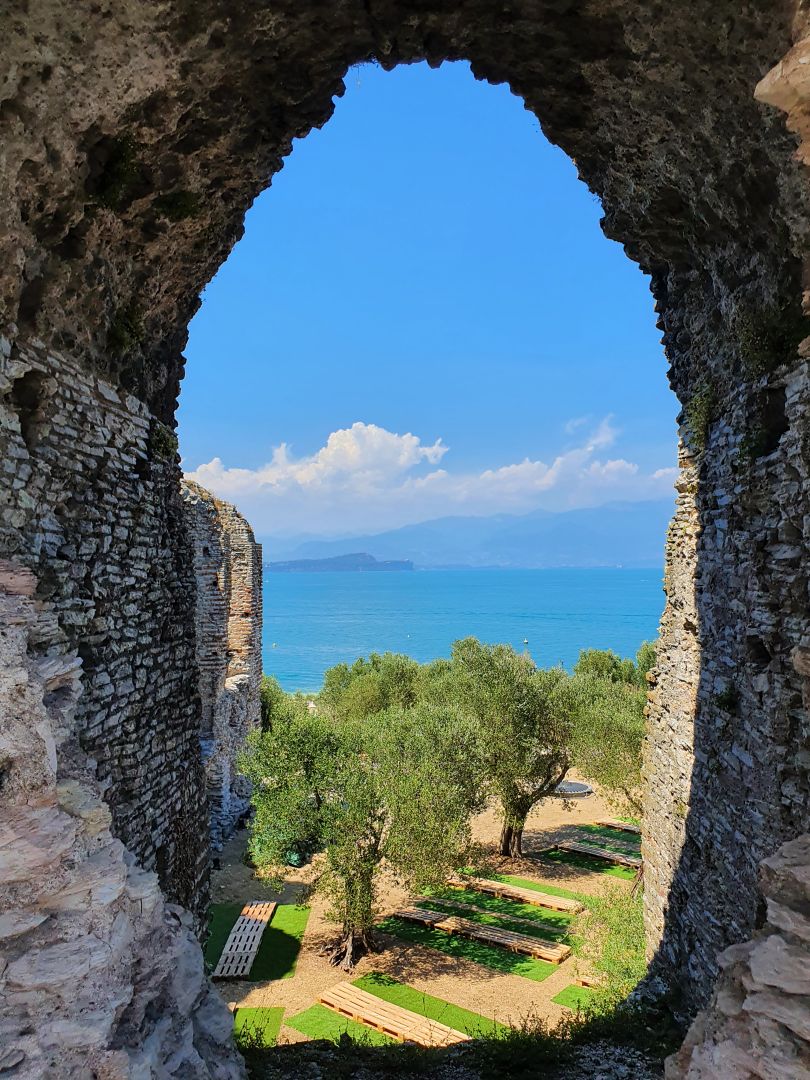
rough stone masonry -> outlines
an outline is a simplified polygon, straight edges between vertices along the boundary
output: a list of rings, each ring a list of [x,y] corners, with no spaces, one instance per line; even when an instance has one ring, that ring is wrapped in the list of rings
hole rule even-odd
[[[810,530],[810,398],[803,317],[810,201],[801,141],[807,131],[804,6],[780,0],[421,0],[313,0],[163,0],[159,3],[5,0],[0,16],[0,325],[4,337],[0,383],[0,554],[5,560],[4,592],[25,609],[26,631],[3,646],[3,664],[15,673],[3,715],[2,814],[12,833],[0,857],[11,859],[31,813],[42,811],[45,836],[28,850],[2,899],[11,960],[2,970],[4,1049],[20,1075],[72,1075],[92,1052],[121,1075],[141,1076],[143,1054],[160,1054],[163,1075],[228,1075],[227,1051],[205,1032],[209,996],[143,976],[188,938],[181,914],[155,895],[155,907],[101,886],[81,919],[54,914],[34,925],[26,897],[70,895],[70,876],[105,843],[128,869],[157,873],[164,896],[200,914],[205,904],[209,829],[195,628],[194,554],[185,521],[173,427],[188,322],[207,283],[241,233],[245,210],[278,170],[294,139],[328,120],[352,63],[469,60],[477,77],[509,84],[603,202],[605,229],[650,276],[673,387],[683,405],[678,509],[668,538],[660,662],[650,702],[645,835],[647,928],[654,966],[690,1012],[710,999],[721,952],[766,925],[758,865],[810,829],[808,534]],[[110,823],[78,851],[55,792],[72,782],[106,805]],[[47,781],[25,778],[29,740],[48,769]],[[68,1025],[57,1066],[47,1034],[63,1018]],[[583,266],[583,307],[595,282]],[[69,993],[64,956],[77,970]]]

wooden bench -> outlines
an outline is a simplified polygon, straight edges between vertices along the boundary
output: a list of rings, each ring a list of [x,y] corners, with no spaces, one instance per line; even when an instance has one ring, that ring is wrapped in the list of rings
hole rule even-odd
[[[488,879],[475,877],[451,882],[456,887],[464,888],[470,887],[489,894],[533,905],[552,909],[571,914],[577,914],[583,910],[583,905],[579,901]]]
[[[639,827],[629,823],[613,819],[599,819],[594,824],[640,835],[641,831]]]
[[[571,951],[569,946],[536,938],[498,927],[479,923],[459,916],[444,916],[438,921],[431,922],[434,928],[449,933],[458,933],[465,937],[495,945],[553,963],[560,963],[570,955]],[[414,919],[414,911],[417,912],[415,921],[422,921],[420,909],[402,909],[395,912],[396,916],[405,919]]]
[[[507,919],[511,922],[520,925],[530,926],[547,932],[558,933],[565,928],[558,924],[545,922],[541,919],[534,919],[512,915],[505,912],[494,912],[487,908],[474,904],[453,899],[449,903],[455,908],[465,911],[469,911],[486,915],[498,914],[501,918]]]
[[[255,901],[244,906],[229,935],[211,978],[240,978],[248,975],[257,953],[265,929],[276,907],[275,902]]]
[[[348,982],[341,982],[319,995],[318,1002],[355,1021],[366,1025],[400,1042],[410,1042],[429,1047],[442,1047],[470,1040],[470,1036],[377,997]]]
[[[589,843],[598,846],[612,849],[632,855],[638,855],[640,851],[639,843],[628,839],[624,841],[606,837],[586,833],[585,835],[579,834],[580,840],[575,842]]]
[[[411,907],[413,908],[400,909],[395,912],[395,916],[415,922],[420,922],[432,926],[448,917],[446,912],[441,912],[419,907]]]
[[[603,859],[618,864],[634,868],[639,868],[643,865],[641,857],[608,850],[590,844],[565,841],[557,845],[559,850]]]

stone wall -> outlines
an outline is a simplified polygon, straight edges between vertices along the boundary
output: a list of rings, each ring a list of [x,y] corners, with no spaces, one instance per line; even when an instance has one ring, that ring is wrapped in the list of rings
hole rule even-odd
[[[810,1075],[810,834],[788,843],[761,865],[762,892],[768,906],[765,926],[752,940],[731,946],[718,957],[721,973],[708,1010],[698,1016],[679,1052],[667,1062],[666,1080],[806,1080]]]
[[[142,870],[112,831],[113,821],[94,768],[77,740],[82,659],[63,643],[55,611],[37,600],[37,578],[18,563],[0,560],[0,765],[2,769],[2,817],[0,821],[0,1073],[18,1080],[59,1080],[92,1076],[124,1080],[159,1077],[240,1080],[244,1073],[231,1045],[232,1016],[205,977],[200,949],[187,911],[165,902],[155,874]]]
[[[200,728],[207,789],[212,845],[219,849],[249,805],[250,786],[236,769],[236,757],[249,731],[258,726],[260,719],[262,579],[261,546],[256,543],[250,526],[232,505],[219,500],[194,482],[186,481],[182,486],[188,529],[193,549],[196,584],[196,650],[202,711]]]

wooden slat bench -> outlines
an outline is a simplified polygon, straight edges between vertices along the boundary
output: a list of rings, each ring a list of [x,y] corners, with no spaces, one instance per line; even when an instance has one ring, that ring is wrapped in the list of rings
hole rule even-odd
[[[583,910],[583,905],[579,901],[488,879],[475,877],[451,881],[452,886],[463,888],[468,887],[493,895],[537,906],[549,908],[571,914],[577,914]]]
[[[580,840],[573,842],[580,842],[596,846],[613,849],[632,855],[638,856],[640,850],[639,843],[629,839],[625,841],[589,834],[583,834],[579,833]]]
[[[495,912],[485,907],[453,899],[447,902],[453,907],[463,911],[469,911],[481,914],[490,915],[497,914],[515,924],[530,926],[548,932],[559,933],[563,928],[558,924],[545,922],[541,919],[534,919],[512,915],[505,912]]]
[[[608,850],[588,843],[579,843],[571,841],[564,841],[557,844],[558,850],[599,858],[622,865],[634,868],[639,868],[643,865],[641,857]]]
[[[405,909],[401,909],[395,912],[396,916],[410,921],[419,922],[432,926],[448,917],[446,912],[441,912],[419,907],[412,907]]]
[[[445,916],[431,924],[434,928],[449,933],[457,933],[468,938],[492,944],[553,963],[560,963],[570,955],[571,951],[569,946],[536,938],[498,927],[479,923],[459,916]],[[413,919],[415,910],[420,914],[419,909],[403,909],[395,912],[396,916],[405,919]],[[417,915],[416,921],[423,921]]]
[[[629,823],[613,819],[599,819],[594,824],[640,835],[641,831],[639,827]]]
[[[276,907],[275,902],[253,901],[244,906],[229,935],[212,976],[214,978],[224,978],[237,979],[248,975],[256,956],[263,933]]]
[[[318,999],[320,1003],[357,1022],[362,1023],[400,1042],[410,1042],[429,1047],[441,1047],[467,1041],[471,1037],[447,1026],[379,998],[348,982],[341,982],[322,993]]]

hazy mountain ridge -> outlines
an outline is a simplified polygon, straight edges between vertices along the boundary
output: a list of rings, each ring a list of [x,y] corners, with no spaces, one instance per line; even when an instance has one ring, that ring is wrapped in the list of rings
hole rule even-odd
[[[561,512],[537,511],[522,516],[501,514],[489,517],[444,517],[375,534],[325,540],[307,539],[303,541],[264,539],[264,558],[273,560],[322,559],[353,552],[368,552],[377,559],[411,560],[417,567],[493,567],[516,568],[630,566],[634,567],[663,566],[665,532],[674,508],[673,499],[607,505]]]

